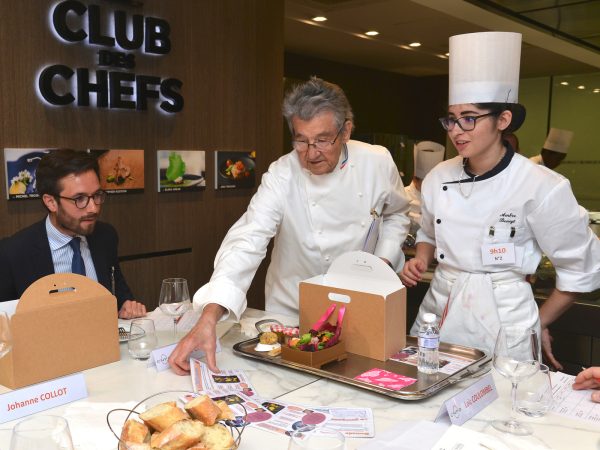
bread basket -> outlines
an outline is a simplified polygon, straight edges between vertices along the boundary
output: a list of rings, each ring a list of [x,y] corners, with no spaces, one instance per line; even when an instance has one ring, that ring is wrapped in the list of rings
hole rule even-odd
[[[179,407],[183,408],[180,398],[186,395],[198,395],[193,392],[185,390],[169,390],[153,394],[139,401],[132,409],[118,408],[109,411],[106,416],[107,424],[109,428],[119,443],[125,445],[121,438],[121,430],[127,421],[134,418],[142,413],[147,409],[157,404],[170,401],[176,401]],[[243,417],[239,416],[233,421],[228,420],[219,422],[227,428],[233,437],[234,445],[229,450],[237,450],[240,445],[243,432],[247,424],[244,413]],[[115,413],[120,411],[127,414],[121,425],[116,430],[111,423],[111,418]],[[242,404],[241,406],[244,411],[246,411]],[[147,405],[143,408],[144,404]]]

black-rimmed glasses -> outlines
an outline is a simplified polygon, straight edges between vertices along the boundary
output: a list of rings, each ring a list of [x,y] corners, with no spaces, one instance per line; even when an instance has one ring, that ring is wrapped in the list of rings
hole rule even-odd
[[[498,114],[499,113],[493,112],[488,113],[476,116],[463,116],[458,118],[446,117],[438,118],[443,128],[447,131],[452,131],[456,123],[464,131],[470,131],[474,129],[476,124],[477,119]]]
[[[79,209],[83,209],[87,207],[89,203],[90,199],[93,199],[94,204],[98,205],[103,204],[105,200],[107,195],[105,191],[100,190],[95,193],[91,195],[80,195],[73,197],[58,196],[59,198],[69,200],[74,202],[75,206]]]
[[[299,152],[304,152],[308,150],[310,146],[314,146],[316,150],[322,151],[326,151],[330,149],[334,145],[341,133],[348,119],[346,119],[338,131],[335,137],[332,142],[326,139],[317,138],[313,143],[307,141],[297,140],[292,141],[293,148]]]

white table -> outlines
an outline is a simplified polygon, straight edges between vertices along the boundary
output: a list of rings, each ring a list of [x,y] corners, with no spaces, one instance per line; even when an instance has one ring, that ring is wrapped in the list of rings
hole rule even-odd
[[[243,369],[249,376],[253,385],[261,397],[312,405],[370,407],[374,412],[376,434],[392,428],[400,422],[434,419],[443,401],[468,385],[472,381],[464,381],[443,391],[428,399],[416,402],[397,400],[301,372],[233,355],[231,348],[236,343],[247,338],[240,333],[239,325],[235,325],[221,339],[223,350],[217,357],[218,366],[223,369]],[[84,371],[89,398],[40,413],[66,416],[77,450],[114,450],[118,444],[106,424],[106,413],[115,407],[131,406],[151,394],[167,390],[191,390],[190,376],[178,376],[169,371],[158,372],[153,368],[146,368],[146,362],[132,360],[127,353],[127,344],[121,344],[121,361]],[[510,382],[498,375],[493,375],[501,397],[463,426],[496,436],[511,448],[529,449],[536,445],[541,448],[564,449],[591,449],[600,447],[600,427],[586,422],[570,420],[560,416],[550,415],[540,419],[532,419],[522,416],[522,421],[529,423],[535,431],[532,437],[520,438],[503,434],[492,428],[491,420],[508,417],[510,405]],[[287,437],[247,427],[242,438],[241,450],[287,449]],[[0,449],[9,449],[10,432],[16,421],[0,425]],[[356,449],[367,440],[351,438],[348,442],[347,450]],[[160,345],[169,344],[173,339],[171,333],[159,333]],[[115,424],[119,424],[119,416],[115,415]],[[0,387],[1,392],[7,392],[5,388]]]

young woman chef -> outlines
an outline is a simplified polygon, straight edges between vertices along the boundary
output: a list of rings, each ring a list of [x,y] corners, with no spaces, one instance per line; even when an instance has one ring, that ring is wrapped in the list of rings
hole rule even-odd
[[[552,364],[559,365],[552,355],[548,327],[572,304],[576,292],[588,292],[600,287],[600,242],[589,228],[587,214],[578,204],[566,178],[519,155],[502,138],[502,134],[516,131],[525,119],[525,108],[518,103],[518,93],[521,35],[517,33],[487,32],[453,36],[450,40],[449,102],[448,115],[440,120],[458,153],[457,157],[438,164],[425,178],[422,188],[422,224],[418,233],[416,256],[405,264],[400,277],[406,286],[414,286],[435,256],[438,263],[430,288],[423,301],[411,333],[415,335],[425,313],[432,312],[441,320],[441,340],[492,351],[500,327],[505,324],[518,324],[541,329],[544,351]],[[536,271],[542,252],[548,256],[556,270],[556,288],[538,312],[530,286],[524,277]]]

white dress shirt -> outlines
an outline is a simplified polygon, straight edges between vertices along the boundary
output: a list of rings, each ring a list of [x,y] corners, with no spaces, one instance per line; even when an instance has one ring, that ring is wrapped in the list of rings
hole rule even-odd
[[[71,273],[72,265],[73,251],[69,244],[73,237],[62,233],[52,224],[48,215],[45,222],[55,273]],[[80,245],[81,253],[84,263],[87,277],[96,281],[98,281],[91,253],[85,236],[77,235],[80,239]]]

